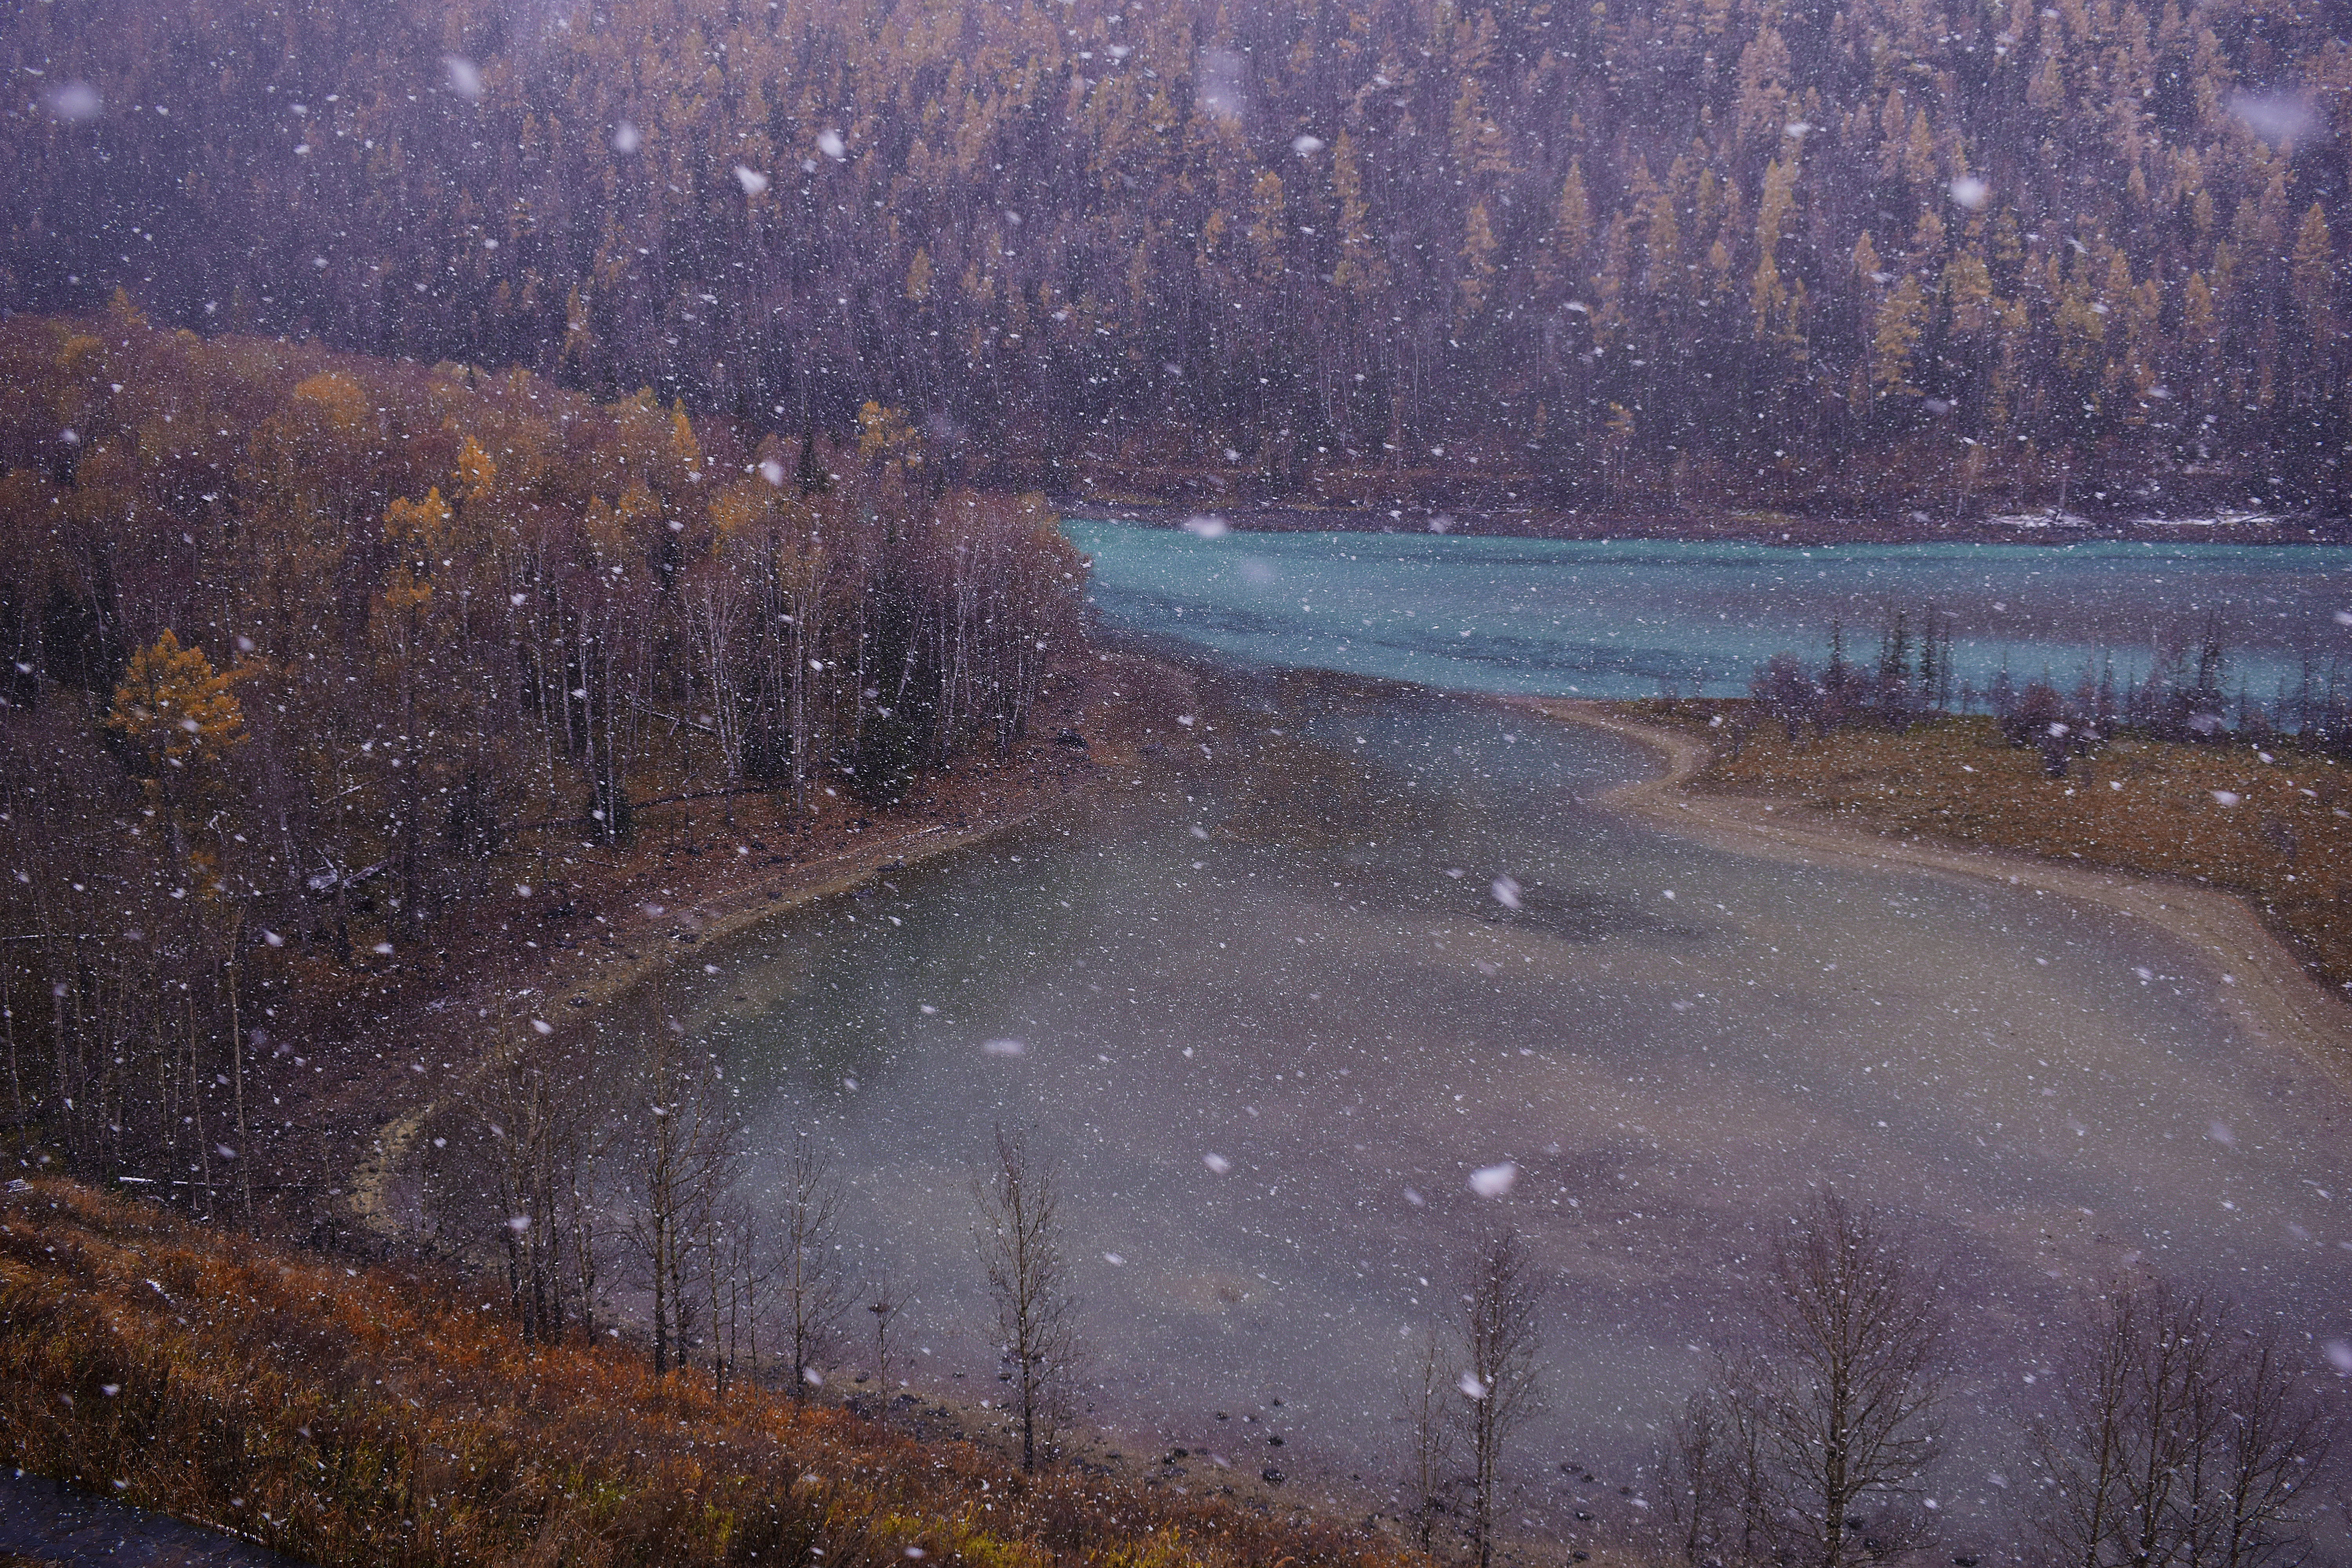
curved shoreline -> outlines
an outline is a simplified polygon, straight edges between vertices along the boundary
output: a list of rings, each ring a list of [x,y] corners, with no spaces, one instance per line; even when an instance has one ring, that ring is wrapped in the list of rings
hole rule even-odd
[[[688,933],[678,940],[696,942],[727,937],[777,914],[849,890],[884,870],[933,858],[1017,827],[1069,796],[1053,794],[961,829],[928,826],[884,836],[797,868],[784,877],[692,901],[667,913],[667,921]],[[362,1228],[383,1241],[397,1238],[404,1227],[387,1210],[387,1194],[398,1167],[435,1114],[470,1093],[490,1073],[541,1039],[527,1007],[520,1010],[451,1085],[383,1124],[353,1171],[344,1206]],[[574,994],[563,1028],[572,1029],[677,962],[681,955],[648,941],[642,957],[605,961],[596,976],[550,988]]]
[[[2318,984],[2247,904],[2234,894],[2154,875],[2075,868],[2021,854],[1918,837],[1896,838],[1832,820],[1801,805],[1746,795],[1694,795],[1685,787],[1710,761],[1710,747],[1696,736],[1617,717],[1597,700],[1502,697],[1499,701],[1545,718],[1611,731],[1664,757],[1664,773],[1610,790],[1599,799],[1675,834],[1742,855],[1806,865],[1922,873],[1951,880],[2033,888],[2135,917],[2201,952],[2223,976],[2217,994],[2232,1021],[2256,1040],[2294,1050],[2344,1086],[2352,1089],[2352,1006]]]
[[[2253,911],[2233,894],[2155,876],[2071,867],[2021,854],[1930,838],[1897,838],[1828,819],[1802,805],[1755,796],[1694,795],[1684,787],[1707,765],[1711,751],[1703,738],[1618,717],[1591,700],[1495,696],[1491,700],[1549,719],[1610,731],[1663,757],[1664,772],[1611,790],[1598,799],[1679,836],[1742,855],[1803,865],[1920,873],[1955,881],[2034,888],[2132,916],[2200,951],[2227,980],[2216,992],[2231,1018],[2252,1038],[2293,1049],[2347,1088],[2352,1088],[2352,1007],[2315,982]],[[391,1212],[390,1191],[398,1169],[432,1118],[540,1039],[532,1021],[559,990],[572,997],[562,1028],[573,1028],[678,960],[669,943],[729,936],[772,915],[848,890],[881,870],[967,847],[1024,823],[1069,795],[1055,790],[963,828],[917,826],[871,838],[782,875],[688,902],[667,915],[667,938],[647,937],[638,958],[603,960],[593,975],[547,976],[530,1004],[501,997],[495,1038],[475,1052],[458,1078],[379,1126],[352,1173],[343,1207],[359,1226],[380,1241],[396,1240],[404,1227]]]
[[[549,1037],[573,1031],[681,959],[680,946],[729,936],[780,913],[849,890],[880,872],[946,854],[1017,827],[1138,763],[1154,703],[1190,706],[1192,677],[1145,653],[1097,648],[1092,660],[1074,667],[1060,700],[1033,714],[1033,729],[1040,738],[1085,721],[1091,735],[1073,756],[1058,738],[1026,742],[1014,766],[1000,771],[997,786],[963,800],[961,826],[911,815],[895,823],[885,816],[827,853],[769,875],[707,875],[698,889],[681,883],[667,908],[641,905],[605,930],[615,944],[600,952],[580,946],[530,974],[530,984],[519,992],[500,988],[518,975],[493,969],[475,974],[465,992],[427,1007],[449,1021],[438,1026],[412,1014],[403,1022],[413,1031],[457,1026],[473,1037],[452,1050],[448,1079],[419,1079],[417,1097],[393,1115],[388,1104],[367,1118],[368,1130],[352,1142],[360,1151],[336,1206],[341,1217],[379,1246],[401,1240],[407,1228],[394,1209],[393,1190],[402,1164],[436,1114],[464,1100],[492,1072]]]

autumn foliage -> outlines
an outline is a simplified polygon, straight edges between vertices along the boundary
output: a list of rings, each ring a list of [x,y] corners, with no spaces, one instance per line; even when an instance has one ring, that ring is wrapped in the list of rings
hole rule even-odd
[[[283,6],[255,0],[78,0],[32,8],[0,40],[19,99],[0,120],[0,305],[89,310],[118,284],[171,324],[318,336],[353,350],[530,368],[610,398],[643,385],[793,440],[811,424],[844,431],[867,399],[908,409],[957,470],[1062,489],[1395,504],[1400,496],[1633,510],[1738,507],[1946,517],[2000,507],[2344,506],[2347,359],[2344,143],[2352,56],[2326,8],[2202,0],[1869,0],[1793,7],[1751,0],[1216,5],[897,0],[614,0],[585,11],[436,0]]]
[[[985,1445],[897,1437],[837,1408],[802,1404],[740,1382],[722,1399],[691,1373],[656,1379],[635,1351],[588,1344],[528,1347],[481,1291],[453,1279],[353,1268],[235,1238],[61,1182],[40,1182],[0,1205],[0,1461],[176,1516],[228,1529],[307,1562],[326,1565],[820,1563],[830,1568],[871,1568],[924,1558],[1007,1567],[1178,1568],[1286,1560],[1308,1568],[1394,1562],[1381,1537],[1276,1521],[1206,1496],[1183,1496],[1078,1468],[1025,1477]]]
[[[744,792],[774,794],[798,821],[824,799],[892,803],[920,775],[1013,747],[1052,666],[1076,649],[1083,565],[1039,500],[953,486],[903,416],[872,405],[858,443],[758,441],[641,394],[601,405],[529,374],[340,356],[312,346],[156,331],[121,300],[102,317],[0,322],[0,963],[12,1127],[88,1169],[212,1189],[269,1131],[245,1088],[251,1060],[307,1048],[285,1015],[291,994],[390,980],[511,883],[518,851],[551,841],[625,846],[646,812]]]

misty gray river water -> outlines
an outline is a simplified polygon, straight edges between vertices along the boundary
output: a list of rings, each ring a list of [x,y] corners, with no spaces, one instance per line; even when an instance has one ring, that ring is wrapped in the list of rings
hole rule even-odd
[[[1698,847],[1589,802],[1656,765],[1629,743],[1463,695],[1230,663],[1202,665],[1195,713],[1160,715],[1164,753],[1027,826],[777,918],[683,966],[600,1026],[614,1053],[671,1016],[728,1062],[751,1121],[755,1194],[795,1134],[822,1140],[850,1184],[846,1229],[861,1268],[887,1266],[912,1295],[905,1338],[918,1383],[990,1396],[997,1363],[972,1235],[971,1189],[996,1123],[1025,1125],[1061,1162],[1095,1415],[1144,1447],[1181,1445],[1247,1469],[1385,1484],[1402,1463],[1397,1384],[1422,1331],[1458,1316],[1460,1261],[1481,1224],[1506,1219],[1531,1237],[1553,1282],[1543,1327],[1544,1415],[1521,1447],[1522,1516],[1574,1535],[1640,1519],[1659,1429],[1748,1321],[1742,1294],[1807,1191],[1825,1182],[1886,1212],[1946,1273],[1957,1365],[1946,1453],[1931,1489],[1956,1535],[2000,1533],[2067,1317],[2106,1283],[2151,1272],[2225,1288],[2307,1344],[2315,1376],[2352,1330],[2352,1100],[2311,1062],[2243,1037],[2216,1002],[2221,969],[2148,926],[2023,889],[1780,864]],[[1507,1196],[1478,1196],[1469,1176],[1508,1161],[1519,1173]],[[1515,910],[1492,891],[1505,875],[1522,889]]]

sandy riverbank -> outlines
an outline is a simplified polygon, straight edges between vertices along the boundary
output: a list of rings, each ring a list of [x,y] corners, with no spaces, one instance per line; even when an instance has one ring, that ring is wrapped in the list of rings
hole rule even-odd
[[[1787,801],[1689,792],[1684,786],[1708,766],[1710,747],[1696,734],[1628,721],[1599,702],[1552,699],[1501,699],[1515,708],[1619,734],[1661,755],[1667,766],[1663,774],[1611,791],[1604,800],[1670,831],[1732,852],[1802,865],[1918,872],[1943,878],[2029,888],[2115,910],[2147,921],[2207,954],[2225,982],[2220,993],[2237,1025],[2256,1039],[2294,1049],[2340,1083],[2352,1084],[2352,1007],[2316,982],[2242,899],[2172,879],[2082,868],[1928,837],[1883,835],[1846,825]]]

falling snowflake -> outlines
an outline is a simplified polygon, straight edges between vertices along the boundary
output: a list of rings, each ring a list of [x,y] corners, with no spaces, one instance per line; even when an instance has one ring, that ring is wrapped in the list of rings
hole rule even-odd
[[[68,122],[82,121],[96,118],[102,109],[102,100],[95,89],[86,82],[73,81],[61,85],[47,96],[47,104],[53,118]]]
[[[1469,1176],[1469,1185],[1477,1195],[1490,1199],[1498,1198],[1509,1193],[1518,1178],[1519,1169],[1515,1163],[1508,1161],[1476,1170]]]
[[[453,93],[469,101],[478,101],[484,94],[484,82],[478,68],[473,61],[453,54],[443,57],[447,87]]]

